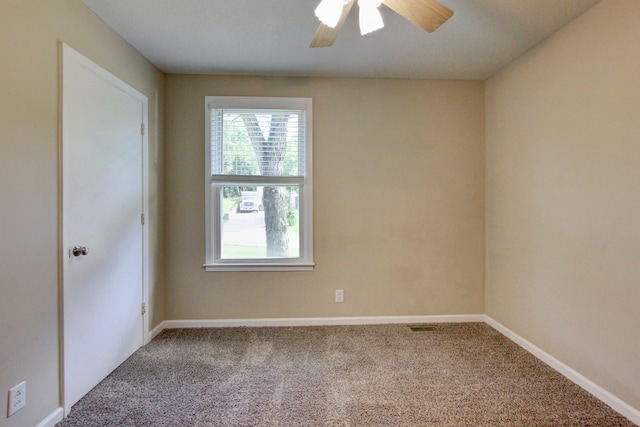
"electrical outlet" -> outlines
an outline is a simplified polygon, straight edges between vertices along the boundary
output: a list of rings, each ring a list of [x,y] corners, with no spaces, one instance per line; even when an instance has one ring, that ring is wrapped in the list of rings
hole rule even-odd
[[[24,381],[9,390],[8,407],[8,418],[14,414],[19,410],[23,408],[26,404],[26,381]]]
[[[344,290],[336,290],[335,293],[335,302],[338,303],[343,303],[344,301]]]

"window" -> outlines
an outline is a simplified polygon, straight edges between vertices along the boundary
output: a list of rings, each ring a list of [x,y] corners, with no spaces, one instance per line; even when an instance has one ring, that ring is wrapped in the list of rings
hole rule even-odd
[[[312,201],[312,101],[308,98],[210,97],[206,97],[206,253],[205,270],[210,271],[232,271],[313,270]]]

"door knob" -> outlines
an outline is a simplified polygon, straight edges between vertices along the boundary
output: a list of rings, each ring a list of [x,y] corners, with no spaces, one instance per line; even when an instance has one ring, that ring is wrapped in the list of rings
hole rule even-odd
[[[85,246],[74,246],[72,250],[72,254],[76,257],[78,257],[82,255],[86,255],[89,253],[89,249]]]

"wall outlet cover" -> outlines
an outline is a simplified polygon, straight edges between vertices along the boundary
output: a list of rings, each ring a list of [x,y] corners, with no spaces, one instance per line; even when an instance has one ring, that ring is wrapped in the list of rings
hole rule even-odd
[[[24,381],[9,390],[8,403],[8,418],[14,414],[21,409],[26,406],[26,381]]]

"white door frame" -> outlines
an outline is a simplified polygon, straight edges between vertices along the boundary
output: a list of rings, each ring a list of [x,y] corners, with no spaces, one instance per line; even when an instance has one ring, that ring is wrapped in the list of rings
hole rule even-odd
[[[60,111],[59,118],[59,202],[59,257],[59,340],[60,358],[59,362],[60,376],[60,402],[64,410],[64,416],[68,415],[71,408],[66,401],[65,387],[64,356],[64,291],[65,269],[68,252],[65,246],[65,231],[68,227],[65,209],[66,197],[64,190],[65,186],[65,172],[68,168],[68,161],[65,157],[65,127],[66,117],[63,102],[63,79],[66,61],[72,60],[80,63],[96,74],[124,92],[141,101],[143,106],[142,163],[141,167],[143,192],[142,212],[145,218],[142,230],[142,257],[142,293],[143,303],[146,308],[143,318],[142,342],[144,346],[150,341],[151,337],[149,330],[149,297],[148,286],[149,274],[149,213],[148,145],[148,97],[84,56],[66,44],[60,42],[59,57],[59,107]]]

